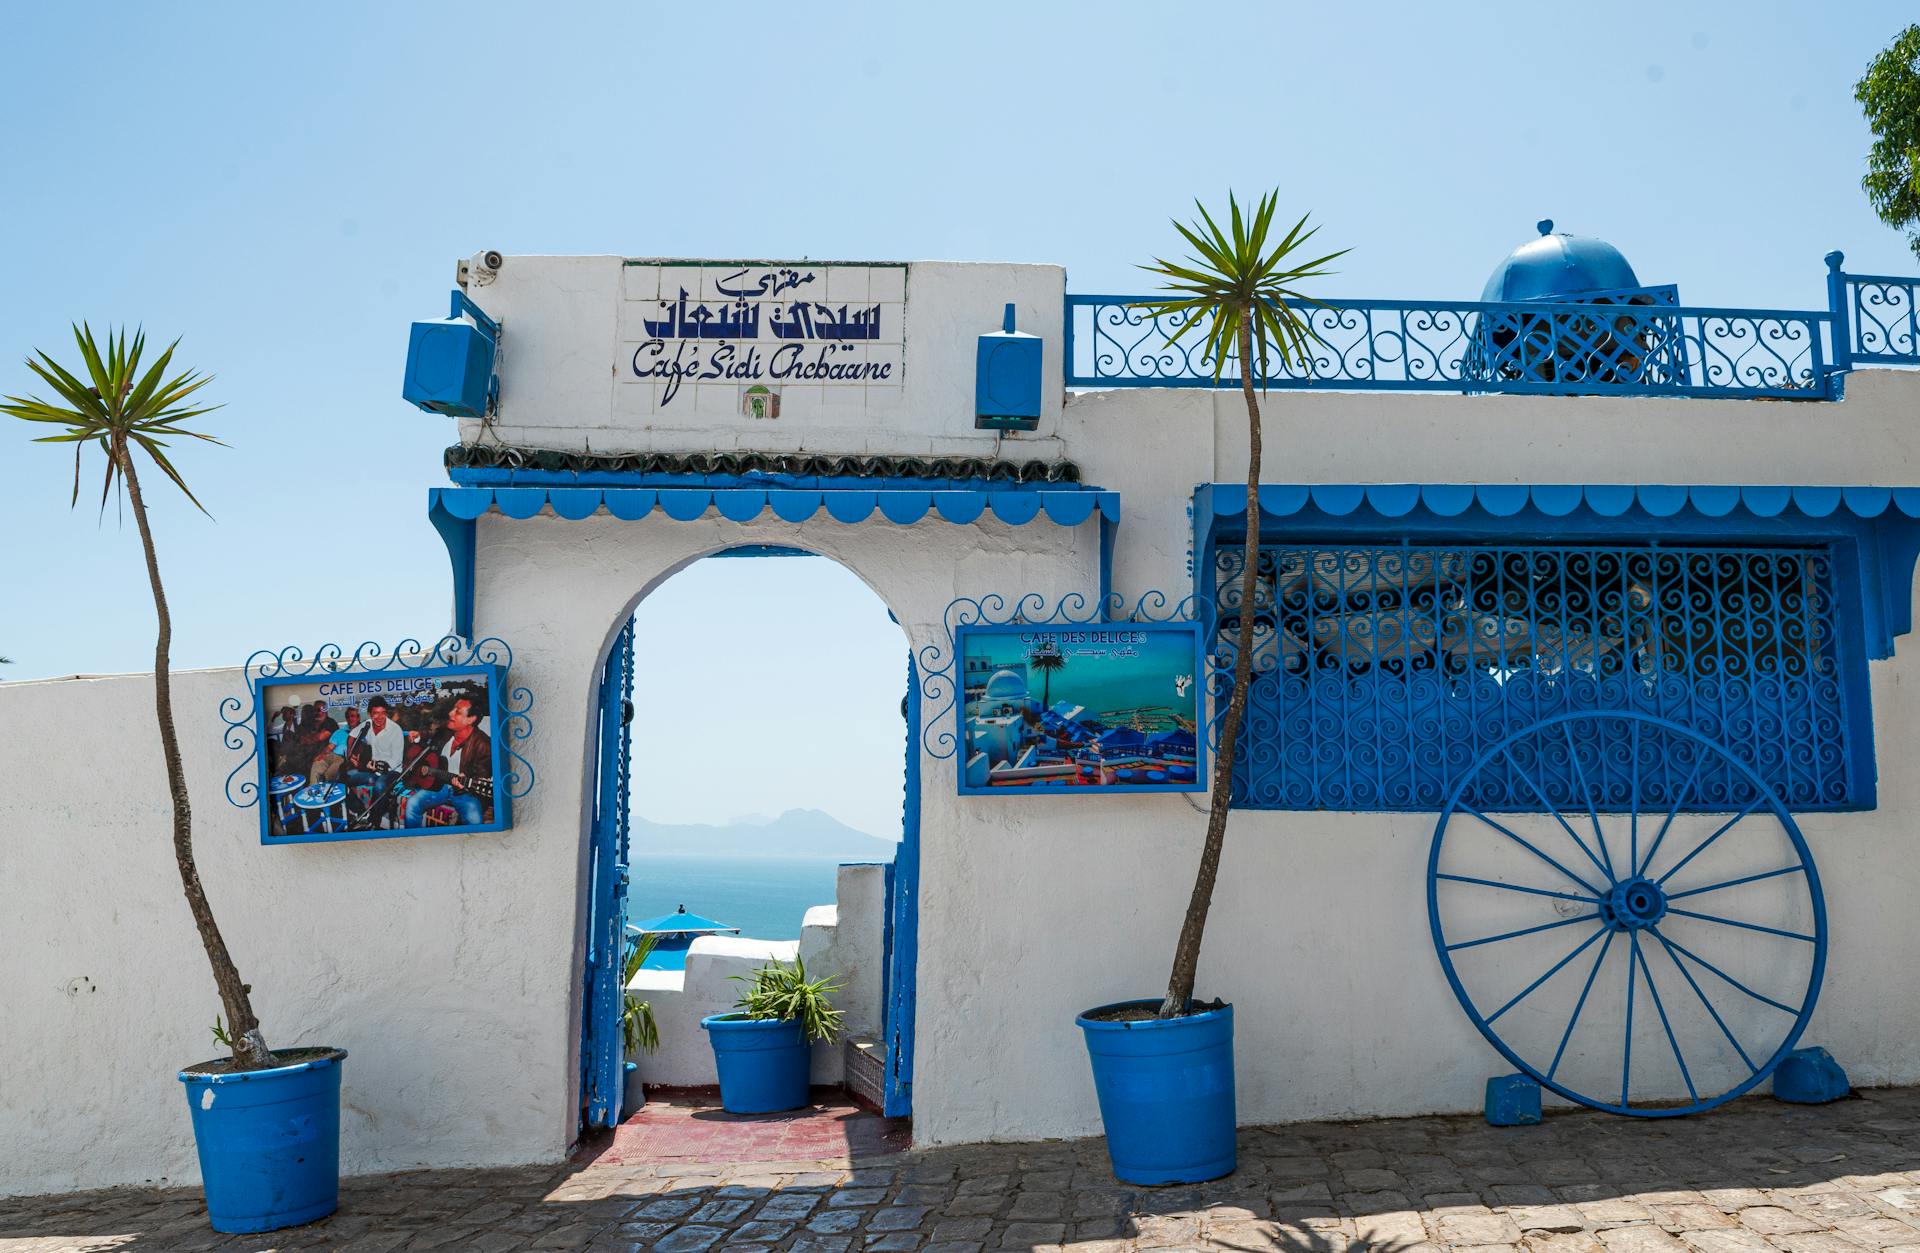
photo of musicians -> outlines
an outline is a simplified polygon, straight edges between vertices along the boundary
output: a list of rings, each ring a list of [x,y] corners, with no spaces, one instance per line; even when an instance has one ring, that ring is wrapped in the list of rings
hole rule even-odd
[[[490,827],[494,820],[494,761],[490,671],[388,677],[348,676],[262,686],[260,708],[268,770],[266,829],[268,836],[335,835],[408,829]]]

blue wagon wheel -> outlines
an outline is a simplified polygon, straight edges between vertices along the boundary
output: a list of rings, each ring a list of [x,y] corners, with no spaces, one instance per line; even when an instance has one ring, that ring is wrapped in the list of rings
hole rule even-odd
[[[1428,866],[1428,912],[1439,960],[1463,1009],[1487,1041],[1520,1071],[1570,1101],[1622,1115],[1664,1117],[1704,1111],[1751,1090],[1795,1047],[1813,1011],[1825,964],[1828,931],[1819,880],[1802,834],[1770,785],[1723,745],[1678,724],[1636,712],[1579,712],[1549,717],[1509,736],[1485,752],[1458,781],[1437,823]]]

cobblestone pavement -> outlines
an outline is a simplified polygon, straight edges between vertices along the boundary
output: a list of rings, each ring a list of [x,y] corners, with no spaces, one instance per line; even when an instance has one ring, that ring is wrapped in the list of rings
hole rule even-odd
[[[1920,1089],[1897,1089],[1809,1109],[1754,1098],[1697,1118],[1650,1122],[1564,1112],[1533,1128],[1495,1129],[1472,1117],[1246,1128],[1238,1172],[1206,1186],[1148,1189],[1116,1184],[1098,1140],[889,1152],[842,1162],[584,1161],[561,1167],[499,1171],[424,1172],[347,1180],[339,1214],[320,1223],[264,1237],[217,1237],[191,1192],[112,1191],[0,1202],[0,1251],[339,1248],[351,1250],[656,1250],[660,1253],[756,1249],[811,1253],[958,1253],[1002,1249],[1113,1253],[1165,1249],[1434,1253],[1444,1249],[1546,1253],[1830,1253],[1920,1245]]]

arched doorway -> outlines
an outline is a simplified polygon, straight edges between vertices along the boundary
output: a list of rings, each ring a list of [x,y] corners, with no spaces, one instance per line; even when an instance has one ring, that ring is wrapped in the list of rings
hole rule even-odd
[[[725,864],[642,856],[650,844],[674,841],[772,851],[775,841],[792,840],[834,859],[884,863],[887,896],[879,1003],[869,1028],[885,1051],[887,1113],[909,1113],[918,844],[918,707],[907,636],[879,596],[847,566],[798,547],[756,545],[716,551],[681,565],[643,591],[624,613],[607,654],[594,711],[586,964],[581,1027],[582,1127],[611,1126],[620,1119],[628,918],[637,892],[645,913],[671,897],[695,912],[727,913],[688,893],[715,892],[755,920],[749,933],[760,939],[765,917],[728,897]],[[790,902],[809,888],[786,882],[777,899]]]

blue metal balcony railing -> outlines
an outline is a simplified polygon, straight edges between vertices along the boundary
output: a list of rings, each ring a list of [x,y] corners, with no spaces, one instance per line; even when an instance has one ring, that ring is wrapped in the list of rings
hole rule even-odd
[[[1599,294],[1582,303],[1365,300],[1329,300],[1327,307],[1302,310],[1313,336],[1309,363],[1269,362],[1267,387],[1540,394],[1666,395],[1733,398],[1836,399],[1840,376],[1858,364],[1920,365],[1919,279],[1846,275],[1838,253],[1828,255],[1830,308],[1824,312],[1679,306],[1672,287]],[[1067,295],[1065,324],[1066,384],[1084,388],[1239,386],[1239,362],[1229,357],[1217,383],[1201,326],[1174,342],[1184,315],[1152,315],[1138,305],[1152,296]]]
[[[1854,363],[1907,365],[1920,362],[1920,314],[1915,313],[1920,279],[1884,276],[1844,275],[1848,315],[1851,327],[1850,354]]]

